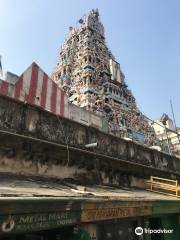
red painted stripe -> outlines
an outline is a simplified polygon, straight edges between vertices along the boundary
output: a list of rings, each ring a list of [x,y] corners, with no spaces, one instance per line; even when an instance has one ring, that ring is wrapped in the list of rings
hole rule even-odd
[[[47,74],[44,73],[42,86],[41,97],[41,102],[40,103],[41,107],[45,108],[46,102],[47,88],[48,78]]]
[[[33,64],[32,67],[31,79],[30,81],[29,94],[25,96],[25,100],[29,103],[34,104],[35,102],[36,92],[38,79],[38,75],[39,67],[37,65]],[[26,81],[26,79],[23,80]]]
[[[64,92],[60,90],[58,91],[61,91],[61,98],[60,102],[61,100],[60,105],[60,115],[63,116],[64,116],[64,96],[65,96]]]
[[[8,90],[9,84],[8,82],[2,81],[2,83],[0,85],[0,93],[4,95],[7,95],[8,94]]]
[[[21,75],[15,86],[15,93],[14,97],[15,99],[19,99],[20,97],[20,93],[22,89],[23,85],[23,75]]]
[[[57,84],[54,83],[56,82],[52,82],[51,98],[51,111],[54,113],[56,113],[56,106],[57,92]]]

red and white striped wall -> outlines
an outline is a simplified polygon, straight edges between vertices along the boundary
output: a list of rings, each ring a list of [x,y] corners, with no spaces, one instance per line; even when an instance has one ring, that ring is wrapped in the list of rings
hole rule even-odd
[[[61,116],[68,116],[68,99],[66,95],[50,77],[35,63],[32,63],[30,67],[21,75],[15,85],[9,83],[5,81],[0,81],[0,94],[5,95],[30,104],[42,107],[46,110],[54,113]]]

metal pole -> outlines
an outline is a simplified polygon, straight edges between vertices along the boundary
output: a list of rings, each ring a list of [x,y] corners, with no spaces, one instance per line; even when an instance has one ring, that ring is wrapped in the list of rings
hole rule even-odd
[[[165,130],[165,132],[167,140],[168,148],[169,154],[172,154],[170,147],[169,140],[166,127],[164,124]]]
[[[171,109],[173,117],[173,120],[175,128],[177,135],[177,137],[180,145],[180,140],[178,131],[176,123],[175,118],[173,107],[172,100],[170,100]]]
[[[0,75],[2,78],[3,74],[2,64],[1,60],[2,56],[0,54]]]
[[[172,102],[172,100],[170,100],[171,109],[173,118],[173,122],[174,122],[175,129],[177,129],[176,124],[174,112]]]

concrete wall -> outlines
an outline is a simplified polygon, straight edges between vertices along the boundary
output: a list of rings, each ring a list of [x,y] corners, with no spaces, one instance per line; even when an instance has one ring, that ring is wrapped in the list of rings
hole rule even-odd
[[[101,117],[97,115],[92,113],[93,112],[88,111],[73,104],[68,103],[68,111],[69,113],[68,118],[73,120],[74,121],[78,122],[84,125],[91,126],[95,127],[101,130],[102,128],[102,122]]]
[[[21,152],[12,157],[5,155],[1,152],[0,155],[0,173],[5,173],[20,174],[32,176],[39,176],[54,177],[62,179],[67,178],[76,178],[77,175],[85,173],[87,174],[87,171],[84,169],[78,169],[78,167],[74,166],[71,167],[54,164],[42,163],[38,161],[28,160],[23,156]]]
[[[5,80],[12,84],[16,84],[17,80],[18,82],[19,76],[17,76],[17,75],[10,72],[6,72],[6,75]]]
[[[86,169],[89,171],[102,172],[101,177],[103,181],[114,183],[116,184],[123,179],[126,179],[125,175],[130,175],[137,174],[139,179],[152,175],[166,177],[180,173],[179,159],[175,157],[152,149],[146,148],[141,145],[106,134],[91,126],[93,120],[85,115],[80,117],[81,121],[86,118],[89,122],[89,125],[81,124],[65,118],[59,117],[51,113],[44,111],[39,108],[11,100],[5,97],[0,97],[0,130],[6,131],[10,133],[25,135],[26,142],[19,136],[9,136],[5,134],[0,134],[0,146],[11,148],[16,152],[18,143],[19,148],[23,149],[25,144],[31,148],[24,148],[25,156],[27,159],[29,154],[34,156],[29,159],[29,166],[27,171],[31,172],[30,168],[32,167],[36,173],[44,174],[45,173],[57,176],[56,171],[59,173],[58,165],[65,165],[69,161],[70,166],[78,166],[79,169]],[[13,168],[11,160],[2,159],[2,167],[4,163],[5,168],[9,169]],[[93,149],[86,149],[85,144],[97,142],[98,146]],[[41,141],[48,141],[47,145],[53,143],[61,145],[45,147],[46,143],[41,143]],[[14,162],[15,166],[19,166],[18,159],[14,157]],[[31,140],[32,137],[39,140],[38,144],[33,140]],[[71,158],[67,159],[67,147]],[[93,123],[99,123],[96,118]],[[36,166],[31,163],[31,161],[36,162]],[[22,169],[26,168],[22,162]],[[54,163],[57,167],[52,167]],[[21,166],[15,169],[21,169]],[[17,151],[16,155],[20,154]],[[73,169],[73,174],[76,172]],[[83,177],[88,177],[87,174]],[[55,156],[57,152],[59,155]],[[49,152],[46,152],[47,148]],[[47,155],[49,155],[47,160]]]

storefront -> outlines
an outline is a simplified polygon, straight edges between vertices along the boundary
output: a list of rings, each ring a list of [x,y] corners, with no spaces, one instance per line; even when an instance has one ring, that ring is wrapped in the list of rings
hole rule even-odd
[[[150,203],[146,202],[145,205],[142,201],[141,203],[130,201],[132,202],[122,201],[112,201],[110,202],[106,201],[102,202],[90,203],[85,203],[83,206],[83,210],[81,216],[81,221],[84,222],[85,227],[90,235],[90,239],[101,240],[123,240],[127,239],[130,240],[134,240],[139,239],[135,233],[135,229],[139,226],[143,226],[143,220],[144,216],[148,216],[152,214],[152,207]],[[89,225],[92,228],[88,228]]]
[[[36,198],[6,199],[0,201],[0,240],[180,240],[180,223],[179,225],[180,204],[180,200],[164,200],[152,201],[134,200],[100,198],[94,197],[90,198],[68,197],[59,197],[53,198],[48,197],[44,198]]]
[[[66,226],[68,227],[63,227],[56,229],[52,229],[34,232],[30,233],[18,234],[11,234],[6,236],[2,236],[1,235],[0,240],[93,240],[87,230],[82,227],[78,226]],[[97,238],[93,239],[96,240],[96,239]]]
[[[179,240],[180,238],[180,227],[179,216],[176,214],[171,215],[171,214],[160,215],[152,216],[148,218],[145,219],[144,224],[144,235],[143,233],[144,238],[142,239],[147,240]]]
[[[39,199],[33,198],[31,199],[19,199],[12,201],[11,200],[1,201],[0,208],[0,240],[57,240],[62,240],[71,239],[74,235],[74,231],[75,227],[80,223],[80,218],[81,200],[73,200],[62,198],[49,198]]]
[[[155,201],[149,202],[145,201],[139,202],[125,202],[121,201],[103,202],[85,203],[83,206],[83,210],[81,216],[81,222],[84,222],[84,227],[90,235],[90,239],[101,240],[167,240],[180,240],[180,216],[176,213],[180,212],[180,207],[178,199],[177,201]]]
[[[124,220],[119,220],[107,222],[103,222],[99,224],[98,225],[98,239],[109,240],[135,240],[139,238],[137,237],[139,236],[135,235],[135,229],[138,225],[138,223],[137,219],[122,219]]]
[[[85,227],[89,234],[91,239],[100,240],[134,240],[180,240],[180,230],[179,217],[175,214],[171,215],[152,216],[148,217],[140,217],[130,218],[116,219],[105,221],[101,221],[90,225],[94,227],[93,231],[88,230],[88,225]],[[142,231],[135,231],[139,228]]]

